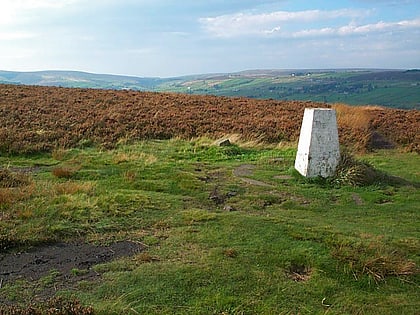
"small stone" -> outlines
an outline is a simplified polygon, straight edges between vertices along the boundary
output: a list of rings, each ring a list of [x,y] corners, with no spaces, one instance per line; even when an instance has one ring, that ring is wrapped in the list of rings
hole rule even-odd
[[[352,198],[355,203],[355,204],[359,206],[364,204],[363,200],[358,194],[354,193],[352,194]]]
[[[228,139],[224,139],[217,142],[218,147],[219,146],[230,146],[231,144],[230,140]]]
[[[226,195],[227,198],[229,198],[233,197],[237,195],[237,192],[235,191],[229,191]]]
[[[237,210],[233,207],[229,205],[225,205],[223,209],[224,211],[231,212],[235,211]]]

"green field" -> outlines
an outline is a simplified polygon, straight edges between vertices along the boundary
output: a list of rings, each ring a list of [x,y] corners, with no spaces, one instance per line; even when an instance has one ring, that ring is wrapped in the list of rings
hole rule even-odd
[[[0,300],[26,308],[49,292],[69,300],[75,298],[85,305],[91,305],[98,314],[415,314],[420,308],[419,249],[420,160],[418,154],[396,151],[381,151],[357,157],[373,166],[379,176],[366,185],[351,185],[344,181],[306,180],[295,173],[293,164],[296,151],[294,147],[241,143],[224,147],[213,145],[211,140],[202,138],[190,141],[179,140],[147,141],[119,145],[116,149],[82,148],[28,156],[0,156],[0,164],[7,168],[0,191],[0,253],[19,251],[27,247],[58,241],[82,241],[106,245],[123,239],[145,244],[146,250],[133,256],[94,266],[98,276],[95,281],[80,281],[71,287],[52,290],[62,286],[54,273],[37,281],[20,280],[14,283],[3,283],[0,287]],[[14,179],[15,185],[5,185],[8,179]],[[74,270],[74,277],[84,270]]]
[[[243,75],[219,76],[207,78],[201,78],[189,80],[180,78],[179,80],[169,81],[160,84],[155,88],[160,91],[174,91],[182,93],[223,95],[228,96],[242,96],[251,98],[293,100],[307,100],[330,103],[344,103],[352,105],[378,105],[395,108],[410,109],[420,109],[420,79],[416,72],[381,72],[375,77],[376,72],[366,71],[323,71],[309,72],[290,74],[252,76]]]

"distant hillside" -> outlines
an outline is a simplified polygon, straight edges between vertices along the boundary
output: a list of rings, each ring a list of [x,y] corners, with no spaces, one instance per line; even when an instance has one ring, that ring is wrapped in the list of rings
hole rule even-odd
[[[182,78],[175,79],[171,81],[163,82],[159,85],[159,91],[174,91],[193,94],[206,94],[230,96],[243,96],[253,98],[287,100],[308,100],[327,103],[344,103],[354,105],[379,105],[393,108],[408,109],[420,109],[420,71],[390,70],[301,70],[277,71],[273,70],[247,71],[234,74],[227,74],[188,79]]]
[[[150,90],[160,83],[161,79],[157,78],[143,78],[131,76],[126,76],[102,74],[97,74],[75,71],[48,71],[26,72],[22,72],[0,71],[0,83],[47,86],[75,87],[82,88],[116,89]]]
[[[0,83],[32,85],[107,89],[175,92],[188,94],[230,96],[236,96],[263,99],[290,100],[308,100],[326,103],[344,103],[354,105],[378,105],[395,108],[406,109],[420,109],[420,70],[351,69],[327,70],[309,69],[311,70],[251,70],[234,73],[216,74],[206,74],[169,78],[147,78],[68,71],[11,72],[7,71],[0,71]]]

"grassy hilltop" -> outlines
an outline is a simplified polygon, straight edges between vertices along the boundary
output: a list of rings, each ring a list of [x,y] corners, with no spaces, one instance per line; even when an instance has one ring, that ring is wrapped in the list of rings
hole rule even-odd
[[[420,169],[418,128],[419,112],[371,107],[351,107],[336,103],[341,143],[354,154],[344,153],[345,159],[334,179],[305,180],[292,169],[303,108],[321,105],[316,103],[137,92],[2,85],[0,92],[0,314],[234,314],[415,314],[420,306],[419,239]],[[231,146],[218,146],[214,140],[228,138],[232,141]]]

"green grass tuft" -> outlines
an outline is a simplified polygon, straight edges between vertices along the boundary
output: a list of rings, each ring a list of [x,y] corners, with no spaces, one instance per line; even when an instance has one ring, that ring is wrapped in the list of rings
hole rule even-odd
[[[363,186],[371,185],[376,183],[383,179],[384,175],[379,172],[371,165],[369,163],[356,160],[350,153],[346,151],[341,151],[341,157],[340,162],[335,174],[329,181],[333,184],[340,185]]]

